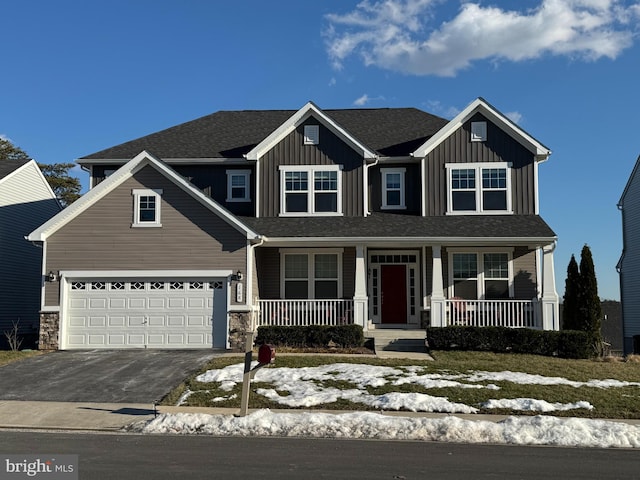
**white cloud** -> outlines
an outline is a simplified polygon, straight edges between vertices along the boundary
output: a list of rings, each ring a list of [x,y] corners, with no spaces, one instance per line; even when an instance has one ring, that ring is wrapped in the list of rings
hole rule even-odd
[[[636,0],[630,5],[621,0],[542,0],[536,8],[525,10],[509,10],[493,6],[484,6],[476,2],[464,2],[454,17],[441,21],[436,28],[429,28],[441,0],[383,0],[375,2],[364,0],[350,13],[326,15],[329,25],[325,32],[328,55],[335,68],[340,69],[347,58],[353,55],[359,55],[365,64],[409,74],[453,76],[476,61],[483,60],[516,62],[538,58],[544,55],[564,56],[590,61],[605,57],[614,59],[625,49],[632,45],[634,34],[630,27],[640,16],[640,3]]]
[[[364,106],[374,101],[381,101],[386,100],[384,96],[371,97],[367,94],[365,93],[360,97],[356,99],[353,103],[354,106]]]
[[[329,81],[328,86],[333,87],[331,86],[335,86],[337,82],[335,77],[332,77]]]
[[[505,116],[515,123],[518,124],[520,123],[523,117],[523,115],[519,112],[515,111],[513,112],[509,112],[505,113]]]

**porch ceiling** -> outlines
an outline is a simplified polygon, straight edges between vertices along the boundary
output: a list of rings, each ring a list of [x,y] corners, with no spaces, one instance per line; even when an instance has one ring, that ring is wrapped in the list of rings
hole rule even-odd
[[[374,213],[367,217],[265,217],[261,218],[241,217],[242,221],[269,241],[276,240],[293,242],[312,239],[325,240],[409,243],[413,242],[430,243],[465,244],[472,242],[495,243],[509,242],[515,244],[546,245],[557,239],[556,235],[541,217],[536,215],[445,216],[423,217],[419,216],[383,213]]]

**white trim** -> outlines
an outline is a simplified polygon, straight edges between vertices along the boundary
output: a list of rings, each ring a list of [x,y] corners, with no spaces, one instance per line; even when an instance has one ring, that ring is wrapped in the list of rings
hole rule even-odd
[[[446,215],[504,215],[513,213],[512,206],[512,165],[507,162],[482,162],[478,163],[445,163],[447,186],[447,206]],[[501,191],[504,189],[485,189],[482,184],[483,180],[482,175],[484,169],[504,169],[506,172],[506,210],[483,210],[483,191],[499,190]],[[475,170],[475,186],[473,189],[475,192],[475,210],[453,210],[453,201],[452,172],[455,170],[464,170]]]
[[[232,169],[226,169],[227,181],[227,192],[226,201],[231,203],[236,202],[251,202],[250,193],[250,180],[251,170],[247,169],[240,169],[236,170]],[[234,176],[243,177],[245,180],[245,189],[244,196],[240,198],[232,198],[232,191],[233,187],[232,183],[232,179]]]
[[[279,216],[297,217],[306,216],[342,216],[342,165],[279,165],[280,177],[280,209]],[[315,173],[324,171],[337,172],[336,178],[337,182],[336,199],[336,212],[315,212],[315,193],[322,192],[333,193],[333,191],[315,191]],[[285,186],[287,172],[306,172],[308,175],[307,181],[308,187],[306,191],[299,191],[298,193],[307,193],[307,212],[286,212],[286,199],[287,193],[297,193],[295,191],[287,192]]]
[[[113,174],[58,214],[29,234],[28,241],[45,241],[50,236],[108,194],[113,191],[125,181],[146,166],[151,166],[191,196],[243,234],[249,239],[258,238],[258,234],[245,225],[236,217],[223,207],[200,191],[196,189],[188,182],[163,162],[147,152],[143,151],[120,168]]]
[[[92,278],[99,279],[103,278],[107,279],[111,278],[115,278],[127,280],[129,279],[162,277],[181,278],[206,278],[213,277],[222,278],[231,276],[234,272],[230,269],[223,269],[219,270],[60,270],[60,279],[79,279]]]
[[[161,208],[163,189],[132,189],[132,194],[134,198],[133,215],[133,220],[131,226],[136,228],[145,227],[145,228],[152,227],[162,227],[161,218]],[[142,197],[154,197],[154,221],[142,221],[140,218],[140,203]]]
[[[514,298],[514,281],[513,258],[514,249],[506,247],[505,248],[495,247],[463,248],[447,248],[448,266],[448,274],[449,284],[446,288],[448,294],[448,298],[454,297],[453,255],[458,254],[475,254],[477,259],[476,292],[478,300],[484,300],[486,295],[485,286],[484,261],[483,255],[489,253],[502,253],[508,255],[508,281],[509,297]]]
[[[370,248],[387,248],[401,245],[405,247],[442,245],[459,246],[477,246],[478,244],[490,246],[502,246],[511,247],[515,245],[520,246],[542,246],[550,244],[556,241],[558,237],[428,237],[424,236],[416,237],[397,236],[399,237],[265,237],[265,243],[270,246],[289,247],[307,246],[320,248],[327,245],[351,246],[355,243],[364,243]]]
[[[478,112],[484,115],[487,119],[491,121],[535,155],[537,161],[544,161],[552,153],[549,149],[514,123],[483,99],[478,97],[453,119],[414,152],[412,156],[421,157],[425,157],[450,135]]]
[[[350,134],[342,127],[327,115],[312,102],[308,102],[268,136],[244,156],[246,159],[256,161],[270,150],[286,136],[310,117],[314,117],[327,128],[339,137],[354,150],[365,158],[376,159],[376,154]]]
[[[381,210],[405,210],[406,208],[405,194],[406,186],[406,168],[380,168],[381,176],[381,189],[382,201]],[[399,205],[391,205],[387,204],[387,193],[388,191],[386,177],[389,174],[400,174],[400,185],[399,189],[400,197],[400,201]]]
[[[343,285],[343,259],[344,249],[340,248],[299,249],[293,249],[279,248],[280,260],[280,297],[285,300],[285,257],[288,255],[306,255],[308,259],[307,268],[307,278],[306,276],[308,294],[306,299],[315,299],[314,289],[315,283],[315,255],[330,255],[332,254],[337,256],[337,298],[341,298],[344,296]]]

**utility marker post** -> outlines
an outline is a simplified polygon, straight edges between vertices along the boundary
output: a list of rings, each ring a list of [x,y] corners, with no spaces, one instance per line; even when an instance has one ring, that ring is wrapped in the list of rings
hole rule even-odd
[[[255,332],[247,332],[245,348],[245,356],[243,380],[242,395],[240,412],[236,415],[240,417],[246,416],[248,412],[248,408],[250,389],[250,383],[258,370],[263,367],[272,363],[275,359],[275,350],[272,346],[265,344],[260,346],[258,354],[258,364],[255,368],[251,369],[253,347]]]

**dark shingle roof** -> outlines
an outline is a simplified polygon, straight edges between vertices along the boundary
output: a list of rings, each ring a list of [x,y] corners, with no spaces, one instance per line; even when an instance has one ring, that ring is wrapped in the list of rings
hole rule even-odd
[[[4,178],[22,166],[30,161],[30,159],[16,159],[12,160],[6,160],[0,161],[0,179]]]
[[[256,232],[267,237],[288,238],[313,237],[366,238],[449,238],[453,240],[460,237],[496,239],[503,238],[542,239],[551,239],[556,236],[549,226],[538,215],[437,216],[425,217],[385,213],[374,213],[367,217],[268,217],[258,218],[242,217],[241,220]]]
[[[239,158],[258,144],[296,112],[292,110],[220,111],[86,156],[81,159],[130,159],[145,149],[162,158]],[[446,124],[447,120],[413,108],[388,108],[384,109],[363,109],[325,110],[324,112],[362,143],[383,155],[408,155]]]

